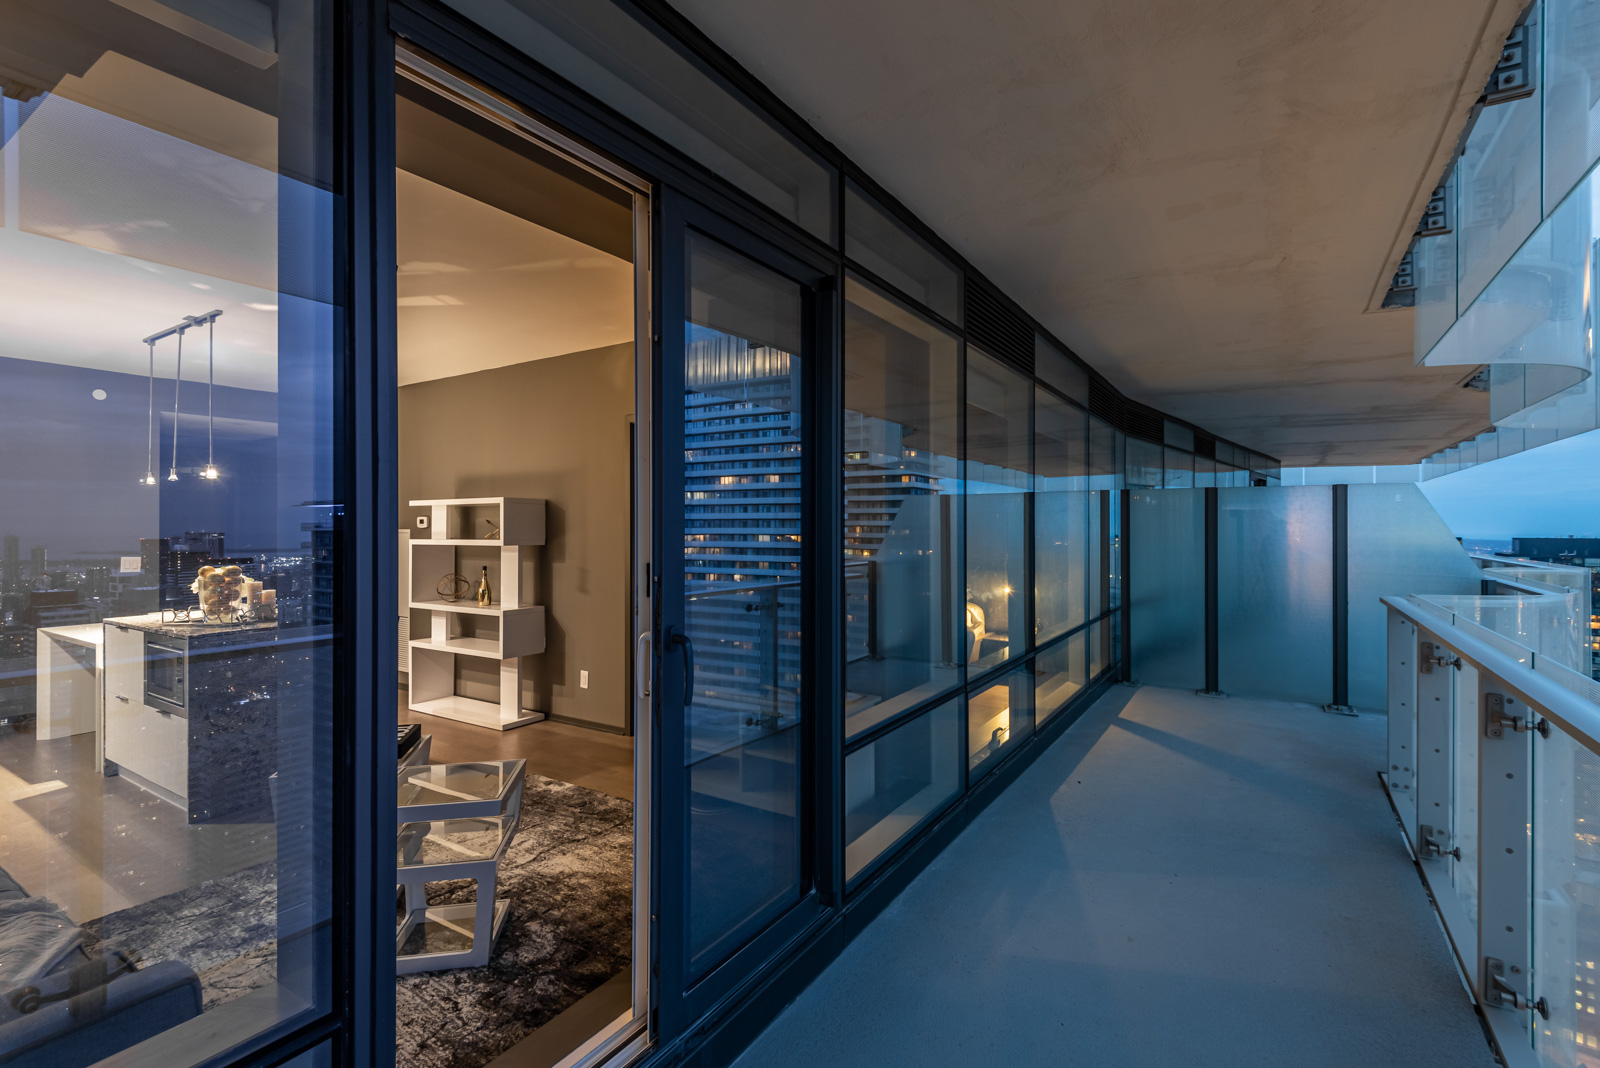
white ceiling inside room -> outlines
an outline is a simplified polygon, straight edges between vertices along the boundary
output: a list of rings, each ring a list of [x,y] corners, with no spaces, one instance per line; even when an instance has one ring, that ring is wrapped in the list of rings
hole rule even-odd
[[[1326,0],[1316,3],[1269,0],[1013,0],[1000,6],[960,0],[810,0],[676,0],[678,9],[1127,394],[1292,465],[1407,463],[1488,427],[1487,395],[1461,388],[1463,370],[1414,367],[1411,311],[1377,309],[1422,208],[1522,6],[1520,0]]]

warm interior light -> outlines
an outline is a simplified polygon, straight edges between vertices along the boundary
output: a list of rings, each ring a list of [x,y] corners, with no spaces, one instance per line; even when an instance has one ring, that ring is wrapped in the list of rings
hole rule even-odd
[[[220,477],[217,468],[213,465],[208,465],[203,471],[201,477],[208,480],[215,480]]]
[[[167,477],[167,481],[172,482],[178,481],[178,477],[175,468],[171,468]]]

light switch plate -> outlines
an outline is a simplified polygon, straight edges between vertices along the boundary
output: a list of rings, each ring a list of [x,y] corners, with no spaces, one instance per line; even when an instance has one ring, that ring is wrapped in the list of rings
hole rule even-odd
[[[580,688],[587,689],[589,684],[589,674],[587,670],[580,670]]]

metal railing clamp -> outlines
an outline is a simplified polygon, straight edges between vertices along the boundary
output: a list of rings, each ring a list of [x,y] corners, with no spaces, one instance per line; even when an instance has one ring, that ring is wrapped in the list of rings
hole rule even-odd
[[[1500,739],[1508,728],[1516,733],[1535,732],[1545,739],[1549,737],[1549,722],[1542,717],[1535,720],[1508,714],[1507,707],[1515,704],[1515,699],[1499,693],[1485,693],[1485,737]]]
[[[1431,674],[1435,667],[1453,667],[1459,670],[1462,666],[1462,660],[1442,645],[1429,641],[1421,641],[1419,645],[1419,656],[1418,671],[1423,674]]]
[[[1548,1003],[1544,997],[1531,1001],[1512,986],[1506,979],[1504,962],[1498,958],[1486,957],[1484,961],[1485,982],[1483,987],[1485,1004],[1493,1006],[1535,1011],[1545,1020],[1549,1019]]]
[[[1449,834],[1442,828],[1435,828],[1430,825],[1423,824],[1419,828],[1419,836],[1422,853],[1425,858],[1432,856],[1440,857],[1449,856],[1461,861],[1461,852],[1458,846],[1446,850],[1443,846]]]

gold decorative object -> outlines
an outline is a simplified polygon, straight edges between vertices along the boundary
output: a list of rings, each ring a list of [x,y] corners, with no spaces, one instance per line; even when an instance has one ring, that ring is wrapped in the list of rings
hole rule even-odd
[[[451,573],[441,578],[436,586],[436,591],[441,599],[447,602],[455,602],[463,600],[471,593],[472,587],[469,581],[464,576],[457,573]]]
[[[487,566],[483,566],[482,575],[477,590],[477,603],[480,607],[489,608],[492,603],[492,595],[488,579]]]
[[[483,520],[492,528],[485,534],[481,537],[488,540],[498,539],[501,534],[501,530],[500,526],[490,519],[486,518]]]

